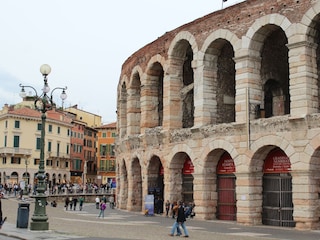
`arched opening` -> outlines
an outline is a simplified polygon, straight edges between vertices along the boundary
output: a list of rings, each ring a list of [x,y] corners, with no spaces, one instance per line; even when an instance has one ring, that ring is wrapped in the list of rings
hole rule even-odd
[[[235,166],[234,162],[229,153],[225,152],[221,157],[218,163],[216,173],[217,171],[217,188],[218,198],[217,209],[216,216],[217,214],[217,219],[222,220],[228,220],[235,221],[236,219],[237,208],[236,205],[236,177],[234,173],[235,171]]]
[[[120,99],[120,112],[118,113],[120,117],[119,121],[120,129],[120,137],[124,137],[126,135],[127,131],[127,89],[125,81],[121,86]]]
[[[128,107],[127,111],[128,123],[128,134],[140,134],[141,113],[141,86],[140,75],[137,73],[135,73],[132,78],[132,82],[128,90],[128,103],[127,107]]]
[[[290,104],[289,81],[289,70],[288,53],[288,49],[286,45],[288,41],[286,36],[282,29],[274,25],[269,25],[268,24],[269,28],[265,28],[270,33],[266,36],[261,52],[261,78],[264,85],[264,100],[263,105],[265,106],[259,107],[265,112],[263,115],[268,118],[268,117],[284,115],[290,113]]]
[[[150,195],[154,195],[154,201],[155,199],[154,206],[154,212],[158,214],[162,214],[163,212],[164,189],[164,169],[158,156],[153,156],[150,161],[150,163],[148,169],[148,194]]]
[[[194,171],[194,167],[190,157],[186,157],[184,161],[184,163],[182,173],[183,173],[182,178],[182,199],[185,203],[189,203],[194,201],[193,192],[193,183],[194,179],[193,175]]]
[[[130,194],[129,199],[131,204],[129,207],[131,208],[128,210],[137,211],[141,211],[142,209],[142,183],[141,166],[138,158],[134,158],[132,164],[132,172],[130,184],[131,184],[130,191],[131,191]]]
[[[203,76],[205,88],[209,95],[204,104],[209,105],[205,108],[210,112],[210,123],[214,124],[234,122],[235,120],[235,72],[234,51],[232,45],[227,41],[223,39],[218,39],[212,42],[206,51],[204,58],[204,69]]]
[[[118,201],[119,199],[119,203],[118,203],[121,209],[125,209],[127,208],[128,190],[128,185],[127,168],[125,162],[126,161],[123,161],[120,170],[120,191]]]
[[[151,127],[162,126],[163,122],[163,85],[164,71],[162,65],[158,62],[152,64],[152,65],[149,70],[148,68],[147,75],[147,86],[146,86],[148,90],[147,95],[147,104],[151,104],[147,106],[146,107],[146,116],[147,120],[145,124],[146,124],[146,127],[153,128]]]
[[[262,223],[266,225],[288,227],[295,227],[295,222],[293,219],[293,212],[292,189],[292,177],[290,173],[291,169],[291,165],[290,160],[284,152],[279,148],[275,148],[269,152],[264,162],[263,171],[263,186],[262,219]]]

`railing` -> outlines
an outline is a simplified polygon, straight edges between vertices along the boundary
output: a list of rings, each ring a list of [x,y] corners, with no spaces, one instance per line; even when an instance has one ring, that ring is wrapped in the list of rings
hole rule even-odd
[[[1,147],[0,150],[0,154],[7,155],[31,155],[32,153],[32,149],[21,148],[17,147],[18,148],[10,147]]]
[[[57,152],[47,152],[47,156],[53,158],[70,158],[70,154],[69,153]]]

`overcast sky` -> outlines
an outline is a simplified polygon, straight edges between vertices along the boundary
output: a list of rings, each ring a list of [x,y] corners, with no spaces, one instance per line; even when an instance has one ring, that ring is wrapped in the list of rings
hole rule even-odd
[[[0,107],[2,108],[5,103],[14,104],[21,101],[19,83],[33,86],[40,94],[43,83],[43,78],[40,72],[40,66],[45,63],[50,65],[52,70],[48,78],[48,83],[51,88],[68,86],[67,99],[64,103],[64,108],[77,104],[79,109],[102,116],[103,123],[108,123],[116,121],[117,85],[120,77],[121,67],[125,60],[137,50],[161,36],[166,32],[222,8],[222,4],[222,0],[164,0],[160,1],[142,0],[118,0],[114,1],[106,0],[11,0],[9,1],[1,1],[0,16],[1,27],[0,50]],[[54,96],[55,102],[61,107],[60,91],[56,90]],[[229,0],[223,4],[224,8],[245,0]]]

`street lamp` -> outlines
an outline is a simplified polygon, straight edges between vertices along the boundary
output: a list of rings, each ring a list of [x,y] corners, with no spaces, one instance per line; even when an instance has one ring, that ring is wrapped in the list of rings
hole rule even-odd
[[[30,230],[48,230],[49,228],[48,218],[46,214],[46,209],[47,197],[45,194],[46,187],[45,180],[46,177],[45,172],[44,158],[45,136],[45,132],[46,112],[54,107],[53,97],[53,93],[57,88],[62,90],[60,97],[63,101],[67,98],[65,91],[67,87],[62,88],[60,87],[54,88],[49,95],[47,94],[51,91],[47,82],[47,75],[51,72],[51,68],[48,64],[44,64],[40,67],[40,71],[44,78],[44,86],[42,89],[42,93],[39,97],[35,88],[31,86],[25,86],[21,84],[19,85],[21,88],[20,97],[24,98],[26,97],[25,88],[31,88],[35,93],[34,100],[34,104],[35,108],[42,113],[41,118],[41,128],[40,151],[40,156],[39,169],[36,177],[38,181],[37,188],[37,193],[35,197],[35,204],[34,213],[32,217],[32,221],[30,226]]]
[[[30,162],[28,158],[26,158],[25,161],[26,168],[25,177],[25,187],[24,192],[25,190],[25,195],[28,195],[28,189],[29,181],[28,166]]]
[[[84,164],[83,179],[83,194],[87,193],[86,192],[87,177],[87,160],[85,160]]]

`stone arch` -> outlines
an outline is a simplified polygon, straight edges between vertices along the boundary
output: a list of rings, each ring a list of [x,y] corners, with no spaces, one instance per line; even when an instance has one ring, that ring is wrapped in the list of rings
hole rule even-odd
[[[128,91],[127,93],[128,80],[126,76],[125,76],[119,84],[118,87],[118,97],[117,112],[117,116],[119,124],[119,128],[118,133],[120,137],[124,137],[127,133],[127,107]]]
[[[305,65],[308,65],[308,78],[311,86],[308,86],[308,88],[313,88],[313,94],[310,96],[315,103],[314,105],[317,106],[316,112],[320,112],[320,29],[320,4],[317,2],[305,15],[300,26],[305,26],[300,29],[304,31],[301,34],[305,39],[301,39],[301,43],[304,40],[306,47],[306,51],[305,55],[307,56],[305,61],[306,61]],[[314,100],[314,96],[317,98]],[[293,37],[293,41],[295,40]],[[315,87],[312,86],[315,85]]]
[[[128,205],[127,203],[128,208],[127,209],[131,211],[142,211],[142,207],[143,203],[142,198],[143,195],[142,190],[142,167],[140,158],[139,158],[135,156],[131,159],[129,169],[128,190]]]
[[[133,70],[130,78],[130,82],[128,87],[127,110],[127,130],[129,135],[131,135],[140,134],[141,114],[141,86],[142,70],[140,66],[136,66]]]
[[[162,126],[163,122],[164,94],[164,75],[165,71],[164,67],[165,63],[165,58],[158,54],[153,56],[148,63],[146,71],[144,80],[142,83],[142,104],[143,108],[142,115],[142,123],[143,127],[148,128],[156,127],[158,126]]]
[[[164,186],[165,188],[164,181],[164,173],[165,169],[164,168],[161,160],[159,156],[154,154],[149,158],[147,165],[147,174],[146,176],[147,180],[147,184],[148,194],[153,194],[155,199],[160,198],[163,202],[164,196]],[[155,206],[155,208],[159,207],[159,209],[158,213],[163,213],[163,208],[162,208],[158,206]]]
[[[278,27],[282,29],[286,34],[286,36],[290,36],[291,34],[288,30],[292,24],[285,16],[278,14],[274,13],[276,14],[270,14],[257,19],[255,21],[252,25],[248,30],[245,36],[246,41],[245,42],[243,38],[243,48],[248,49],[253,52],[260,52],[264,41],[265,39],[271,31],[273,31],[275,27]]]
[[[195,37],[188,32],[184,31],[179,33],[178,33],[171,43],[168,52],[169,57],[168,66],[168,72],[166,73],[164,81],[165,89],[169,89],[164,94],[164,112],[169,113],[164,115],[164,124],[169,128],[188,128],[194,126],[194,72],[193,68],[196,66],[196,62],[198,50]]]
[[[243,44],[245,49],[247,48],[249,59],[252,63],[254,73],[253,77],[255,78],[250,85],[248,89],[249,103],[255,107],[251,114],[255,118],[276,116],[281,115],[290,114],[290,102],[291,104],[289,85],[289,60],[288,38],[287,36],[293,33],[289,31],[291,23],[285,16],[278,14],[270,14],[257,19],[247,32],[243,39]],[[269,87],[265,87],[268,80],[272,80],[272,82],[278,83],[279,91],[268,92]],[[274,95],[274,92],[281,93],[281,95]]]
[[[127,167],[126,162],[123,158],[120,162],[119,167],[120,178],[119,185],[119,193],[118,202],[120,209],[127,209],[128,200],[127,202],[128,196],[128,171]]]

